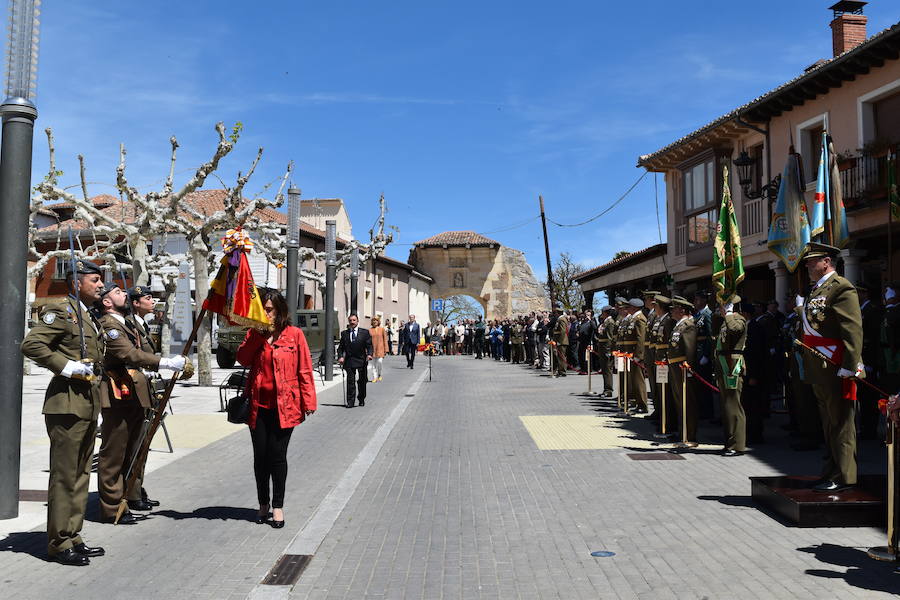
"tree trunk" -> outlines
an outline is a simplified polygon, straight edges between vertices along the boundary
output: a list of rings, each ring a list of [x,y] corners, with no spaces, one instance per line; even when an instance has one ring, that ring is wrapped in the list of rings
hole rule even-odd
[[[196,310],[199,313],[206,298],[209,289],[208,260],[209,250],[198,235],[191,243],[191,253],[194,271],[195,294]],[[202,321],[198,330],[196,346],[197,350],[197,362],[198,386],[209,386],[213,385],[211,373],[211,346],[209,322],[208,318]]]
[[[174,299],[176,287],[175,283],[165,284],[165,296],[166,308],[160,323],[160,346],[162,356],[169,356],[172,343],[172,331],[171,327],[172,321],[172,316],[174,308]]]
[[[139,236],[136,243],[132,244],[130,249],[132,257],[132,277],[133,285],[150,285],[150,277],[146,266],[147,250],[147,241],[143,236]]]

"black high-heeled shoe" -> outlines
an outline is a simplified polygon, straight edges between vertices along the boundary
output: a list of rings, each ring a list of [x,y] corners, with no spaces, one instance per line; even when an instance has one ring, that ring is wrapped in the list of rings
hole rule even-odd
[[[279,521],[273,520],[271,522],[271,526],[276,529],[279,529],[284,527],[285,525],[285,521],[283,520]]]
[[[259,514],[257,515],[255,523],[258,524],[265,524],[268,520],[270,516],[270,512],[269,514],[263,515]]]

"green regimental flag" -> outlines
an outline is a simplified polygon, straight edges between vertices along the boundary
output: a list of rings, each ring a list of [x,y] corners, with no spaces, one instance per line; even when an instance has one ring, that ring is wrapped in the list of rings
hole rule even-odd
[[[736,294],[738,285],[744,278],[740,235],[734,207],[732,203],[727,164],[723,168],[723,191],[716,236],[714,245],[713,266],[713,281],[716,291],[716,296],[720,303],[729,303]]]
[[[897,178],[896,172],[897,156],[895,152],[891,152],[888,158],[888,181],[889,193],[891,216],[892,220],[900,220],[900,193],[898,193]]]

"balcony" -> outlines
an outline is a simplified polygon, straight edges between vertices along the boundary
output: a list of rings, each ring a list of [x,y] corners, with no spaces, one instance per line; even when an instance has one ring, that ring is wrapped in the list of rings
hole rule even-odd
[[[888,200],[888,167],[889,155],[893,154],[886,150],[882,153],[872,154],[863,154],[856,156],[846,157],[838,162],[844,204],[847,212],[850,212],[874,206]]]
[[[763,231],[764,225],[763,221],[764,219],[763,214],[764,198],[750,200],[744,200],[742,207],[742,218],[740,222],[741,232],[742,237],[757,234]]]

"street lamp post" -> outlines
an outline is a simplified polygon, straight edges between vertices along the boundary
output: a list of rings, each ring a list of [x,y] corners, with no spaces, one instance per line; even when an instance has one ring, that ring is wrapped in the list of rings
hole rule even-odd
[[[351,270],[350,279],[350,307],[349,314],[354,315],[358,314],[358,291],[359,269],[359,248],[353,248],[351,255],[351,259],[350,266]]]
[[[37,111],[31,100],[35,95],[37,68],[40,0],[12,0],[9,4],[9,30],[7,48],[6,98],[0,106],[2,117],[2,140],[0,150],[0,240],[3,256],[0,266],[0,304],[4,308],[0,322],[0,403],[0,520],[18,517],[22,400],[23,358],[19,348],[23,339],[27,286],[27,245],[29,221],[33,132]]]
[[[325,236],[326,268],[324,334],[324,355],[325,381],[333,381],[333,368],[334,352],[333,341],[335,328],[334,317],[334,298],[336,271],[336,220],[327,220]]]
[[[292,184],[288,191],[288,221],[287,244],[287,300],[289,312],[292,319],[296,324],[296,312],[298,308],[299,287],[298,278],[298,259],[300,224],[300,200],[301,190]]]

